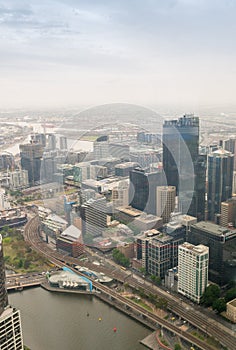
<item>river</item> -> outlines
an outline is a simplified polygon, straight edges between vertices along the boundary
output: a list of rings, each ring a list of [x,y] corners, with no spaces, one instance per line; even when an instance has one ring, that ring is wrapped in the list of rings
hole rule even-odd
[[[138,342],[152,332],[135,321],[94,297],[92,298],[88,296],[51,293],[40,288],[35,288],[17,292],[9,293],[9,303],[21,310],[21,314],[24,342],[31,350],[145,350],[146,348]],[[116,333],[112,328],[117,327]]]

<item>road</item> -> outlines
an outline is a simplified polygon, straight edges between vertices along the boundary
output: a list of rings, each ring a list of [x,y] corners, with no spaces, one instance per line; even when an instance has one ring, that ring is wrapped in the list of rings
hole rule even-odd
[[[41,273],[28,273],[24,274],[20,274],[8,275],[6,278],[6,286],[8,291],[11,290],[25,288],[23,287],[37,286],[44,282],[45,282],[45,276]]]

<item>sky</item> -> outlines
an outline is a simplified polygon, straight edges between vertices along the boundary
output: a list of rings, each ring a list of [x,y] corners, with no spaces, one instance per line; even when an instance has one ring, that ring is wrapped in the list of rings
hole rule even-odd
[[[236,0],[230,0],[90,0],[2,0],[0,6],[0,108],[43,107],[63,107],[81,105],[91,105],[118,102],[146,105],[188,105],[193,109],[201,105],[235,104],[236,63]]]

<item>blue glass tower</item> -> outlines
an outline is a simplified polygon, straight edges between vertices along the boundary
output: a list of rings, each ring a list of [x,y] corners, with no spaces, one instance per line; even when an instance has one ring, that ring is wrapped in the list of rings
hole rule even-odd
[[[234,158],[233,154],[225,150],[222,149],[215,151],[210,155],[208,155],[208,194],[207,198],[208,206],[208,220],[213,221],[215,220],[215,214],[219,214],[221,209],[221,202],[225,201],[231,197],[232,197],[233,171],[234,162]]]
[[[168,186],[175,186],[178,194],[181,208],[180,208],[183,212],[196,217],[200,220],[203,220],[205,215],[205,186],[206,164],[204,157],[199,155],[199,118],[192,115],[185,115],[178,119],[165,121],[163,127],[163,167],[167,181]]]

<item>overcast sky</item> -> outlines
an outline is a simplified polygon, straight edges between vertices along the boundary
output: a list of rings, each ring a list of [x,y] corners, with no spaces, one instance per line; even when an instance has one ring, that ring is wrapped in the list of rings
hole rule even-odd
[[[0,95],[1,107],[46,107],[109,103],[114,102],[127,102],[147,105],[170,104],[190,105],[194,108],[199,105],[233,104],[235,100],[236,82],[236,0],[82,0],[2,0],[0,7]]]

